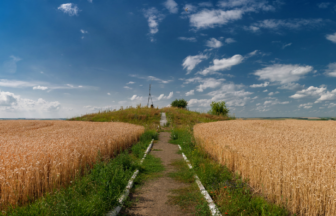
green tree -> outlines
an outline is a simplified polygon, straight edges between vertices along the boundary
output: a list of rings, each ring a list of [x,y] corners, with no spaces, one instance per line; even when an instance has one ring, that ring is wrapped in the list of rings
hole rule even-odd
[[[224,101],[215,102],[213,101],[210,106],[211,106],[211,110],[207,113],[214,115],[220,115],[227,116],[228,112],[229,114],[229,110],[226,106]]]
[[[172,108],[173,107],[184,108],[186,108],[188,103],[186,100],[182,99],[177,99],[175,100],[171,103]]]

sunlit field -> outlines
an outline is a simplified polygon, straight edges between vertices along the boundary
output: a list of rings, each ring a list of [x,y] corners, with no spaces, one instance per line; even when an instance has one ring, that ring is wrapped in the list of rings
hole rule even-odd
[[[40,197],[44,194],[58,188],[71,184],[71,182],[79,173],[83,173],[86,168],[90,169],[96,161],[99,152],[102,159],[108,159],[114,157],[119,151],[128,147],[137,142],[140,136],[144,131],[144,127],[125,123],[110,123],[57,121],[30,121],[0,121],[0,208],[4,208],[9,205],[21,205]]]
[[[336,122],[332,121],[323,122],[296,120],[273,121],[263,120],[234,120],[199,124],[194,127],[194,135],[198,144],[202,146],[206,151],[220,163],[226,165],[230,170],[239,174],[245,179],[248,179],[249,185],[254,189],[256,193],[262,194],[271,201],[284,206],[292,212],[301,215],[336,215]]]

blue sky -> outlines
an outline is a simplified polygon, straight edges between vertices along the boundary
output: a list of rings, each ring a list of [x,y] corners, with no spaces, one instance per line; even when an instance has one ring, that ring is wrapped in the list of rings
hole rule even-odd
[[[151,82],[154,106],[164,107],[170,104],[172,100],[183,98],[188,100],[190,110],[209,111],[211,101],[225,101],[231,113],[239,117],[276,117],[336,116],[336,21],[336,3],[316,1],[289,1],[277,0],[273,1],[241,0],[206,1],[183,1],[173,0],[157,1],[93,0],[53,1],[39,0],[29,1],[25,0],[13,1],[5,0],[0,3],[0,118],[50,118],[71,117],[100,110],[147,104],[148,87]]]

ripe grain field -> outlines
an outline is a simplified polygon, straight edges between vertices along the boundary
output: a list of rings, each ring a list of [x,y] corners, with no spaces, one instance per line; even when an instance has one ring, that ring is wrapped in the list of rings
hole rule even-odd
[[[47,192],[69,185],[79,173],[83,173],[86,168],[91,168],[96,161],[99,151],[102,158],[106,159],[114,157],[117,153],[137,142],[144,131],[144,127],[125,123],[107,123],[85,122],[55,121],[30,121],[26,120],[20,121],[0,121],[0,209],[4,209],[9,205],[13,206],[26,204],[42,196]]]
[[[231,121],[198,124],[194,126],[194,135],[197,143],[203,147],[209,154],[221,164],[226,166],[232,171],[241,175],[243,179],[247,179],[250,185],[256,193],[261,194],[267,198],[268,200],[285,207],[293,213],[300,215],[336,215],[336,161],[335,157],[336,153],[336,122],[332,121],[324,122],[316,122],[297,120],[271,121],[262,120],[235,120]]]

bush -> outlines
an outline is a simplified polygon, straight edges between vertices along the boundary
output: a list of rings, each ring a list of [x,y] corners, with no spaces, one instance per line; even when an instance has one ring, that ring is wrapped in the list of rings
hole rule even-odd
[[[186,108],[188,103],[187,102],[187,101],[183,99],[179,99],[179,100],[177,99],[175,100],[171,103],[172,108],[173,107],[184,108]]]
[[[216,102],[213,101],[210,106],[211,106],[211,110],[207,113],[214,115],[220,115],[227,116],[228,112],[229,112],[229,110],[226,106],[224,101]]]

